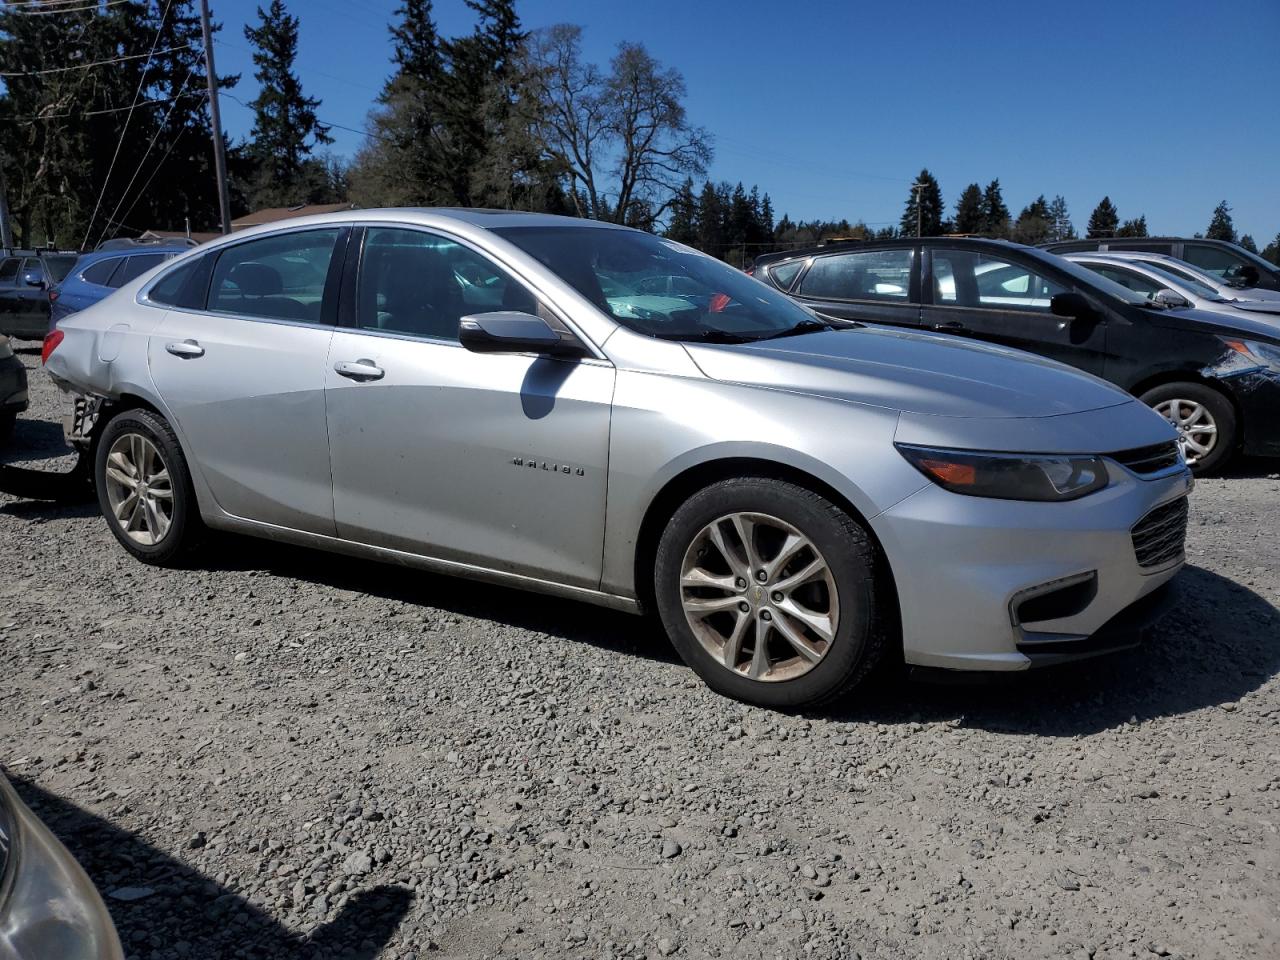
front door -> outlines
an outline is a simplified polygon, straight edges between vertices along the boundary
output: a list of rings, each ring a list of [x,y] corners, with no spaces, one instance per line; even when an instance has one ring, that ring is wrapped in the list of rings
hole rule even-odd
[[[368,227],[346,328],[337,331],[329,355],[326,387],[335,515],[339,537],[526,576],[544,577],[594,589],[601,575],[609,429],[614,370],[605,360],[554,359],[525,354],[472,354],[457,342],[460,316],[497,310],[537,311],[555,323],[553,314],[491,259],[445,236],[413,228]]]
[[[152,376],[219,508],[234,516],[312,533],[334,535],[324,390],[326,362],[334,329],[342,255],[349,230],[335,227],[287,232],[251,240],[215,251],[206,310],[170,310],[150,340],[149,353]]]
[[[1049,308],[1052,297],[1069,289],[1037,272],[1035,268],[1016,257],[973,250],[941,248],[929,251],[930,265],[924,285],[931,295],[922,312],[922,326],[936,331],[966,336],[1032,352],[1101,376],[1104,368],[1107,324],[1102,318],[1074,320],[1053,314]]]

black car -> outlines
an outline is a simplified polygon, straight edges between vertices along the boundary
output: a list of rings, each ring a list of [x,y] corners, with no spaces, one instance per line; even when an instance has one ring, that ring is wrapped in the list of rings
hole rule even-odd
[[[18,415],[28,407],[28,384],[25,367],[20,359],[15,356],[7,338],[0,335],[0,443],[5,442],[11,434]]]
[[[0,334],[27,339],[42,340],[48,330],[51,307],[48,292],[51,287],[62,280],[71,269],[77,258],[75,253],[53,253],[42,251],[11,251],[0,260]]]
[[[1280,290],[1280,267],[1233,243],[1202,238],[1156,237],[1152,238],[1111,238],[1063,241],[1043,244],[1041,248],[1056,254],[1099,251],[1133,251],[1168,255],[1187,262],[1205,272],[1241,286]]]
[[[827,318],[882,323],[976,338],[1040,354],[1112,381],[1147,402],[1179,428],[1187,460],[1199,473],[1213,470],[1236,452],[1280,457],[1280,324],[1186,309],[1169,309],[1091,271],[1045,251],[1004,241],[937,237],[931,238],[830,244],[816,248],[761,255],[755,260],[754,273]]]

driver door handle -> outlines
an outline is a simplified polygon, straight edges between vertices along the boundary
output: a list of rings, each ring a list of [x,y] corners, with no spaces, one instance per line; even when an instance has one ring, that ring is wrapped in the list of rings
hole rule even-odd
[[[334,364],[334,370],[341,376],[359,382],[375,381],[384,377],[385,371],[369,359],[361,359],[354,361],[340,361]]]
[[[955,331],[962,331],[966,329],[965,325],[958,321],[953,320],[933,324],[933,330],[938,332]]]
[[[205,353],[204,349],[194,338],[181,341],[168,343],[165,349],[170,354],[183,359],[192,359],[202,357]]]

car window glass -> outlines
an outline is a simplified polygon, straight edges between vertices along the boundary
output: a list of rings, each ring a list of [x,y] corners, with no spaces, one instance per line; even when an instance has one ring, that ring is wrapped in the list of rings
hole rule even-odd
[[[804,264],[805,260],[796,260],[777,265],[769,269],[769,274],[777,286],[784,290],[788,290]]]
[[[84,281],[97,285],[107,285],[113,273],[120,264],[120,258],[111,258],[95,262],[80,272]]]
[[[112,288],[118,288],[130,282],[164,261],[163,254],[147,254],[128,257],[112,275],[109,284]]]
[[[19,258],[8,258],[0,262],[0,283],[11,282],[16,278],[21,261]]]
[[[1173,243],[1161,242],[1127,240],[1108,240],[1106,244],[1106,249],[1120,251],[1137,251],[1167,255],[1172,255]]]
[[[152,284],[146,296],[147,300],[154,303],[169,306],[177,306],[200,309],[204,306],[202,292],[193,300],[187,288],[194,275],[210,257],[206,256],[191,259],[166,273],[158,280]]]
[[[1246,264],[1246,259],[1226,249],[1213,246],[1188,243],[1185,246],[1183,259],[1206,272],[1219,277],[1224,277]]]
[[[909,295],[912,249],[908,248],[829,255],[816,258],[801,282],[799,292],[802,296],[826,299],[908,301]]]
[[[357,287],[357,325],[361,328],[437,339],[458,340],[459,319],[464,315],[500,311],[538,312],[536,297],[486,257],[439,235],[403,228],[370,228],[365,241]]]
[[[330,228],[268,236],[229,247],[221,252],[214,267],[207,309],[244,316],[321,323],[323,297],[330,263],[340,228]]]
[[[1089,264],[1089,266],[1103,276],[1116,282],[1129,289],[1147,296],[1151,296],[1161,289],[1165,289],[1164,285],[1148,277],[1136,272],[1110,266]]]
[[[45,279],[45,272],[43,264],[39,258],[28,257],[23,262],[20,272],[20,279],[26,278],[27,276],[32,275],[37,279],[41,280]]]
[[[73,267],[76,260],[75,256],[67,255],[63,256],[48,256],[44,258],[44,264],[52,282],[57,283],[64,279]]]
[[[935,303],[968,307],[1017,310],[1048,311],[1053,296],[1067,291],[1065,287],[1045,278],[1027,266],[998,257],[972,251],[940,250],[932,252],[933,295]]]

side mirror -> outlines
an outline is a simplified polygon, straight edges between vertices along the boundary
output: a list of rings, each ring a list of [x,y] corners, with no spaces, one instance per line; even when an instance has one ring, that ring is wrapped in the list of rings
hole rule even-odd
[[[23,273],[22,278],[23,284],[30,287],[45,288],[46,284],[43,274],[36,271],[28,271]]]
[[[580,354],[581,350],[576,341],[564,338],[554,330],[540,317],[522,312],[502,311],[463,316],[459,322],[459,341],[466,349],[478,353],[535,353],[557,355]]]
[[[1151,299],[1155,302],[1163,305],[1169,308],[1186,308],[1192,306],[1191,302],[1173,290],[1168,288],[1162,288],[1154,293]]]
[[[1052,314],[1071,319],[1080,319],[1091,318],[1095,315],[1095,311],[1084,296],[1077,292],[1066,292],[1052,296],[1050,303],[1050,310]]]

